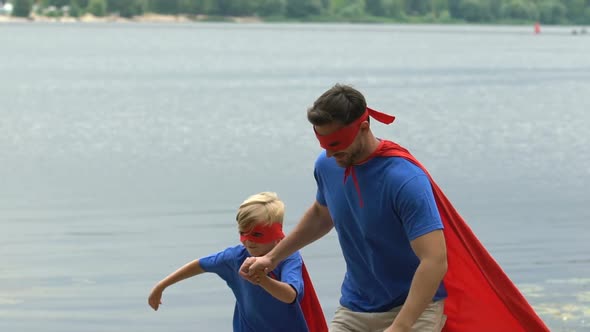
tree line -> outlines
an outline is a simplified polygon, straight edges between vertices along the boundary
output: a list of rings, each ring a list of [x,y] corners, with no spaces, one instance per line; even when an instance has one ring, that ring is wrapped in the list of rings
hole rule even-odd
[[[217,20],[227,17],[244,16],[256,16],[263,20],[270,21],[292,20],[297,21],[371,22],[405,22],[438,23],[461,22],[484,23],[513,23],[540,22],[546,24],[590,24],[590,0],[12,0],[14,16],[28,17],[34,9],[41,15],[55,16],[66,15],[77,17],[88,12],[96,16],[117,15],[128,18],[148,13],[153,13],[173,15],[202,16]]]

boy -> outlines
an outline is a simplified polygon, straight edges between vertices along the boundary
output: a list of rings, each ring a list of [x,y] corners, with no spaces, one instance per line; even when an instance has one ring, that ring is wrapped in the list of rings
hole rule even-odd
[[[300,255],[297,251],[267,274],[262,272],[246,277],[241,277],[238,271],[243,262],[252,262],[259,256],[266,255],[284,236],[282,229],[284,205],[275,193],[263,192],[249,197],[240,205],[236,218],[240,234],[241,245],[234,246],[212,255],[188,263],[156,284],[149,297],[148,303],[154,310],[158,309],[164,289],[180,281],[205,272],[215,273],[224,279],[233,292],[236,299],[233,321],[234,332],[284,331],[305,332],[326,332],[327,328],[324,315]]]

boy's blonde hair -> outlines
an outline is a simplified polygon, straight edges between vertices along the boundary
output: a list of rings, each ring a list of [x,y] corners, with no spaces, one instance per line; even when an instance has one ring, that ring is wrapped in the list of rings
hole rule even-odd
[[[237,213],[236,220],[240,231],[248,231],[258,223],[265,225],[269,225],[274,223],[278,223],[282,224],[284,215],[285,205],[274,192],[261,192],[247,198],[240,206]]]

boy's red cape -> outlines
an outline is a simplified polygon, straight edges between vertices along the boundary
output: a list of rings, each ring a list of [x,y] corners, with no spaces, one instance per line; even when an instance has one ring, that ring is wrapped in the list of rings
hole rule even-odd
[[[304,283],[304,292],[303,297],[300,303],[301,308],[308,326],[309,332],[327,332],[328,329],[324,314],[307,270],[305,265],[303,262],[302,269],[302,275]]]
[[[304,284],[304,293],[300,303],[301,308],[308,327],[309,332],[328,332],[328,328],[322,308],[305,265],[303,262],[302,267],[302,277]],[[272,278],[277,279],[276,275],[271,272],[270,275]]]
[[[443,332],[544,332],[549,330],[517,288],[483,246],[423,166],[404,148],[397,144],[390,141],[382,140],[381,144],[371,157],[401,157],[406,159],[422,169],[429,177],[438,209],[444,226],[444,233],[447,249],[448,269],[443,281],[449,297],[445,300],[445,312],[447,319]]]

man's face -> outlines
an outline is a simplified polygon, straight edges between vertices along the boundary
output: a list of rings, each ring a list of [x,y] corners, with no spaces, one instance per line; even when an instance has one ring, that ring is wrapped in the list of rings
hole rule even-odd
[[[346,147],[341,146],[335,149],[331,149],[329,145],[325,145],[326,155],[334,158],[338,165],[345,168],[354,164],[357,160],[362,150],[362,145],[359,139],[359,133],[361,129],[360,125],[351,144]],[[317,135],[325,137],[331,135],[337,137],[339,133],[346,129],[344,125],[337,123],[331,123],[320,126],[314,126],[314,129]]]

